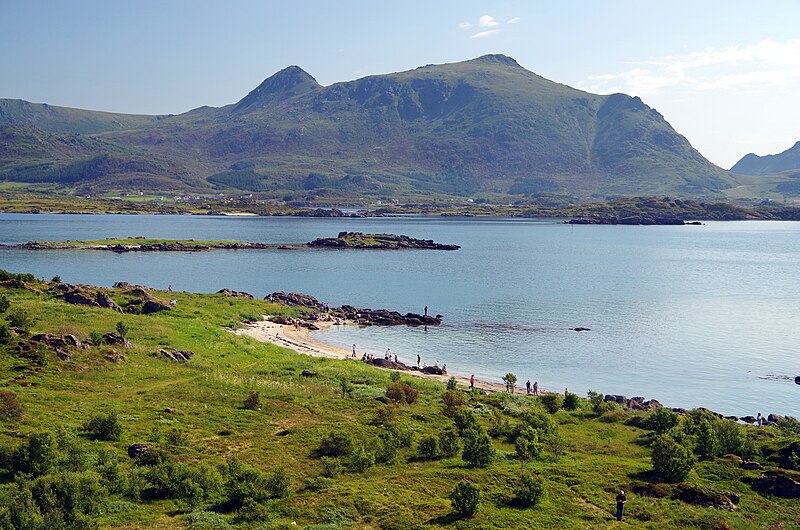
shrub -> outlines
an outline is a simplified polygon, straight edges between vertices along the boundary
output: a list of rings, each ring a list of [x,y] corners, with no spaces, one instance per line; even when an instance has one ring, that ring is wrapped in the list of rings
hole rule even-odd
[[[341,473],[341,466],[338,459],[333,457],[320,457],[320,463],[322,467],[322,471],[321,473],[323,477],[332,478],[336,476]]]
[[[445,405],[444,414],[449,417],[454,417],[457,411],[466,405],[467,400],[462,392],[455,390],[446,390],[442,395],[442,401]]]
[[[395,371],[391,371],[389,375],[390,375],[390,380],[395,383],[399,383],[401,378],[401,376],[400,372]]]
[[[189,437],[185,432],[178,428],[172,428],[166,433],[165,440],[167,445],[179,447],[186,446],[189,444]]]
[[[485,431],[476,429],[469,429],[462,434],[464,441],[464,448],[462,454],[462,459],[466,462],[475,467],[487,467],[495,457],[495,451],[492,446],[490,437]]]
[[[720,445],[717,435],[711,422],[704,419],[699,422],[696,430],[697,442],[696,441],[695,451],[700,457],[705,459],[709,458],[713,458],[719,455]]]
[[[46,473],[55,466],[57,455],[57,443],[55,437],[49,432],[33,433],[28,439],[27,443],[19,448],[12,458],[12,467],[15,472],[20,472],[29,473],[35,476],[41,475]]]
[[[446,389],[447,390],[457,390],[457,382],[455,377],[450,377],[447,382]]]
[[[349,469],[354,472],[363,472],[375,465],[375,454],[367,450],[362,446],[361,446],[351,454],[349,465]]]
[[[569,444],[567,440],[561,435],[557,429],[554,429],[544,437],[544,444],[555,460],[557,460],[564,455]]]
[[[513,393],[516,385],[517,380],[517,376],[512,373],[508,373],[502,378],[508,392]]]
[[[540,395],[540,400],[543,405],[548,412],[552,414],[556,413],[561,407],[562,399],[560,395],[561,394],[551,393]]]
[[[541,501],[545,493],[545,489],[543,481],[528,475],[524,475],[521,479],[519,484],[515,490],[514,490],[516,498],[521,505],[528,506],[535,506]]]
[[[14,337],[6,323],[0,323],[0,345],[5,345],[10,343],[13,341]]]
[[[96,440],[117,441],[121,440],[123,429],[115,412],[105,415],[98,415],[91,418],[83,424],[83,429],[88,432],[91,437]]]
[[[480,501],[480,491],[479,487],[468,482],[464,481],[460,481],[451,492],[449,496],[451,500],[451,504],[456,513],[462,517],[471,517],[477,512]]]
[[[459,409],[452,418],[460,434],[462,436],[465,430],[474,429],[480,428],[478,422],[472,411],[465,409]]]
[[[646,429],[654,431],[658,434],[663,434],[679,424],[679,417],[676,413],[664,408],[653,411],[646,419],[643,425]]]
[[[604,399],[604,395],[596,392],[590,389],[587,393],[587,397],[589,401],[593,411],[596,415],[600,415],[604,412],[603,407]]]
[[[27,331],[32,325],[34,319],[25,311],[21,309],[17,309],[9,313],[8,318],[9,325]]]
[[[385,393],[386,397],[390,400],[396,403],[400,403],[405,401],[405,395],[403,391],[401,383],[392,383],[389,384]]]
[[[168,452],[158,448],[151,448],[136,457],[135,463],[137,466],[146,467],[155,466],[167,461],[170,460],[170,456]]]
[[[8,299],[5,295],[0,295],[0,313],[5,313],[10,307],[10,302]]]
[[[397,447],[406,448],[411,447],[414,442],[414,432],[406,424],[401,423],[397,424],[393,424],[386,426],[387,431],[393,435],[397,443]]]
[[[510,436],[512,429],[509,420],[497,411],[493,411],[490,420],[489,433],[494,439],[502,436]]]
[[[54,524],[47,524],[48,517],[52,514],[63,521],[65,528],[87,528],[88,516],[97,515],[105,503],[108,492],[101,486],[99,474],[92,472],[75,473],[71,472],[61,472],[44,476],[37,479],[30,485],[32,496],[45,518],[47,527],[59,526]]]
[[[123,339],[127,338],[128,333],[129,329],[125,323],[119,320],[116,324],[115,328],[118,335],[122,337]]]
[[[265,485],[270,494],[274,498],[284,498],[288,497],[290,492],[291,482],[289,478],[286,474],[285,469],[281,467],[275,470],[267,479]]]
[[[573,411],[577,409],[580,405],[580,398],[576,394],[568,393],[564,398],[562,405],[562,408],[569,411]]]
[[[522,416],[522,420],[529,426],[543,433],[547,433],[551,432],[557,428],[557,425],[552,417],[540,411],[525,411]]]
[[[442,456],[446,458],[454,457],[460,451],[460,445],[458,431],[453,427],[445,427],[439,434],[439,449]]]
[[[257,391],[249,391],[248,395],[243,404],[243,408],[247,410],[259,410],[260,404],[260,393]]]
[[[62,283],[62,280],[60,276],[58,274],[51,279],[52,284],[53,283]]]
[[[98,347],[103,345],[103,334],[98,331],[91,331],[89,337],[89,342],[94,346]]]
[[[353,452],[354,444],[352,436],[348,433],[343,431],[332,431],[325,436],[321,441],[319,446],[318,453],[323,456],[330,456],[334,457],[350,455]]]
[[[374,456],[377,463],[389,463],[394,461],[397,457],[398,445],[398,441],[394,434],[391,431],[387,430],[379,434],[380,443],[378,445],[378,449]]]
[[[235,457],[228,461],[228,478],[225,484],[225,490],[227,499],[226,503],[228,507],[235,510],[247,506],[257,505],[268,499],[268,491],[266,487],[266,478],[262,472],[240,463]]]
[[[418,458],[421,460],[434,460],[438,458],[439,454],[439,442],[437,438],[432,436],[427,436],[419,441],[417,452]]]
[[[744,434],[740,426],[733,421],[726,420],[718,422],[715,428],[720,447],[720,452],[724,454],[733,454],[742,455],[745,444],[745,439]]]
[[[398,412],[398,406],[394,403],[391,402],[384,405],[378,406],[376,410],[376,414],[375,423],[379,425],[390,425],[396,421]]]
[[[673,483],[685,480],[695,463],[695,459],[692,453],[689,449],[678,443],[671,437],[667,435],[660,435],[655,441],[652,446],[652,458],[653,469],[656,476],[663,481]]]
[[[18,401],[17,396],[13,391],[0,391],[0,417],[4,420],[16,420],[21,418],[24,410],[22,404]]]
[[[406,403],[410,405],[416,402],[418,398],[419,394],[419,390],[412,387],[408,384],[403,384],[403,391],[405,395],[405,399]]]
[[[515,442],[515,451],[519,460],[523,462],[526,462],[540,455],[542,451],[543,445],[539,441],[539,435],[538,431],[530,427],[526,427],[518,433]]]

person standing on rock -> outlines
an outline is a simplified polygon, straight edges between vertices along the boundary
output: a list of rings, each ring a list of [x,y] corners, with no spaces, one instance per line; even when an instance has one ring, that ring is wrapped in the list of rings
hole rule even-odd
[[[620,489],[620,493],[616,497],[616,517],[618,521],[621,521],[623,516],[624,506],[627,500],[624,491]]]
[[[527,380],[526,385],[527,394],[530,395],[531,393],[531,384],[530,380]]]
[[[421,362],[421,358],[419,354],[417,356],[417,367],[420,367]]]
[[[535,381],[533,385],[533,392],[534,396],[538,396],[538,381]]]
[[[428,314],[428,308],[427,304],[424,308],[424,316],[427,316]]]

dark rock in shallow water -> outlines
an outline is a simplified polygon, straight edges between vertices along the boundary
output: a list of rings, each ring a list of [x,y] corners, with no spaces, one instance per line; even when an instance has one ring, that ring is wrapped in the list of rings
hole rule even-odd
[[[796,385],[797,384],[800,385],[800,376],[796,376],[794,380]]]

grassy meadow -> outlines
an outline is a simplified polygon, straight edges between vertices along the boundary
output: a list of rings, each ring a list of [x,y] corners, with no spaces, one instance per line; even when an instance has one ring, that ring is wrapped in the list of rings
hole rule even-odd
[[[571,398],[574,410],[564,409],[559,400],[506,393],[488,395],[371,367],[356,360],[315,359],[229,332],[243,321],[277,313],[295,317],[299,311],[260,300],[209,294],[148,291],[153,298],[178,300],[173,309],[147,315],[122,313],[98,307],[71,305],[55,297],[54,283],[3,272],[0,293],[0,514],[1,528],[372,529],[452,528],[456,529],[589,528],[800,528],[798,500],[757,493],[749,483],[767,469],[784,468],[783,474],[796,479],[800,434],[797,421],[787,420],[774,427],[741,426],[695,411],[681,417],[664,415],[662,424],[650,418],[651,413],[624,410],[613,405]],[[655,472],[651,456],[658,436],[653,430],[661,430],[688,451],[689,470],[671,484]],[[71,360],[61,360],[52,349],[34,346],[30,352],[17,352],[14,346],[37,334],[75,335],[87,348],[67,347]],[[478,510],[455,509],[449,495],[461,480],[478,487]],[[623,522],[614,520],[614,499],[620,488],[629,495]],[[188,363],[166,360],[158,351],[165,348],[194,352]],[[100,337],[109,331],[125,336],[130,345],[109,344]],[[130,459],[127,448],[134,443],[149,444],[145,455]],[[740,457],[760,462],[762,470],[742,470]],[[125,298],[121,290],[105,289],[113,300]],[[723,455],[725,447],[734,447],[739,456]],[[716,499],[707,506],[689,499]]]

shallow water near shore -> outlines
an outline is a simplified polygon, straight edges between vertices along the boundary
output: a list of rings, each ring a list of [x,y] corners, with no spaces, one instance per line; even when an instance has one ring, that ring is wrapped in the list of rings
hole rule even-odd
[[[497,381],[508,371],[516,374],[522,387],[528,378],[548,390],[584,393],[588,390],[654,398],[669,406],[705,406],[726,414],[780,413],[800,416],[800,387],[792,382],[800,367],[796,351],[800,342],[800,222],[710,222],[701,226],[571,226],[553,220],[426,218],[331,219],[171,216],[78,215],[4,215],[0,215],[0,243],[137,236],[183,239],[236,239],[267,243],[301,243],[342,231],[387,232],[461,245],[460,251],[218,251],[186,254],[0,250],[0,268],[48,278],[58,274],[65,282],[107,285],[120,281],[185,291],[213,292],[224,287],[247,291],[259,297],[278,290],[308,293],[331,305],[346,304],[421,313],[424,306],[445,316],[442,327],[417,328],[335,327],[317,334],[318,339],[380,355],[388,348],[405,362],[446,363],[450,372]],[[569,331],[575,327],[591,328],[589,332]]]

